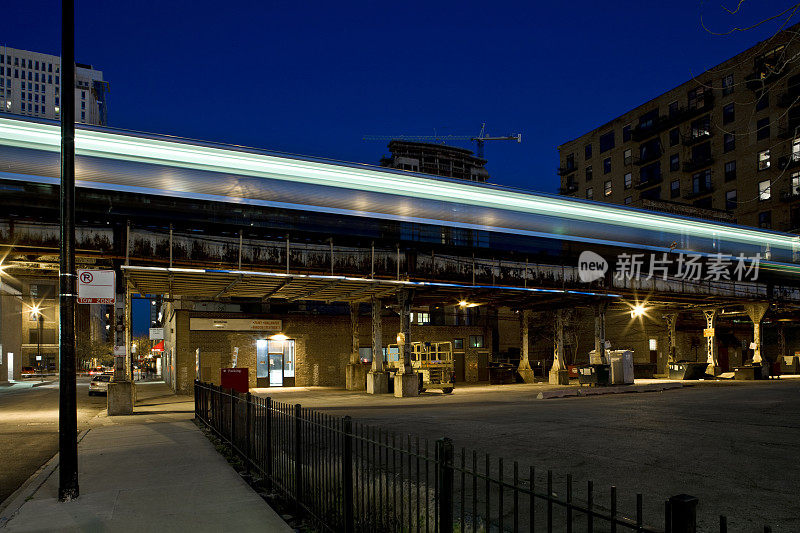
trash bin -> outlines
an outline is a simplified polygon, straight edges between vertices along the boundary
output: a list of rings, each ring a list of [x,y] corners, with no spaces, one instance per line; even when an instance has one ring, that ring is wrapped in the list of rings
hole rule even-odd
[[[632,384],[634,380],[633,351],[629,350],[614,350],[608,352],[610,361],[611,373],[610,384]]]
[[[675,380],[697,380],[702,378],[705,376],[708,366],[708,362],[696,362],[681,361],[673,363],[669,363],[669,378]]]
[[[515,367],[509,363],[491,362],[489,364],[489,384],[509,384],[514,383]]]
[[[609,384],[610,370],[610,364],[590,364],[588,365],[583,365],[578,368],[578,379],[580,385],[585,385],[604,386]]]

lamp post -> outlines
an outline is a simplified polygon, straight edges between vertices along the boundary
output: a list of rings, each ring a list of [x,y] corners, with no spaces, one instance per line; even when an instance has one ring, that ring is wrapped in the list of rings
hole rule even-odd
[[[43,360],[41,350],[42,339],[43,331],[44,317],[42,311],[37,311],[38,328],[37,343],[37,360],[41,363]]]

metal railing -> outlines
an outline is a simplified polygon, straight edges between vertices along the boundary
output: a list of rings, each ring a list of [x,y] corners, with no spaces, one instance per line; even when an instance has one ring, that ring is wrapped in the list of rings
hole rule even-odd
[[[580,491],[570,475],[556,487],[552,470],[537,481],[538,472],[532,467],[524,469],[515,461],[509,464],[502,459],[462,448],[456,450],[448,437],[434,441],[397,433],[306,408],[250,395],[195,381],[195,417],[242,458],[247,471],[272,491],[290,501],[318,530],[339,532],[372,531],[476,532],[505,531],[596,531],[656,533],[696,532],[696,498],[680,494],[664,502],[663,529],[645,523],[643,496],[636,494],[634,516],[625,516],[613,485],[607,494],[598,494],[590,480]],[[719,532],[727,533],[727,518],[720,516]]]

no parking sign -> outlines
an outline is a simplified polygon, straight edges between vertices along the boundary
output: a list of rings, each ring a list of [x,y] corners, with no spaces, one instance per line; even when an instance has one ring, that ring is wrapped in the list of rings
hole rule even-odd
[[[78,295],[77,302],[80,304],[114,304],[116,294],[115,271],[111,270],[78,270]]]

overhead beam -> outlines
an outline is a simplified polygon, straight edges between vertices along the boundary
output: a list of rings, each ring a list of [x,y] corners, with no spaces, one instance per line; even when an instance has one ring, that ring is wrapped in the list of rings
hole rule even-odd
[[[293,279],[291,277],[275,288],[269,291],[262,296],[262,301],[266,301],[275,294],[287,287],[292,283]]]
[[[302,300],[336,286],[340,284],[342,280],[337,280],[326,284],[320,287],[317,287],[300,295],[287,299],[287,301],[291,302],[299,300]]]
[[[341,297],[326,300],[327,304],[334,301],[354,301],[353,297],[361,295],[367,293],[376,288],[380,286],[378,283],[370,283],[369,285],[348,293]],[[357,298],[356,300],[361,299]]]
[[[238,284],[243,280],[243,275],[240,274],[237,278],[232,281],[215,295],[214,294],[213,299],[216,299],[226,293]]]

